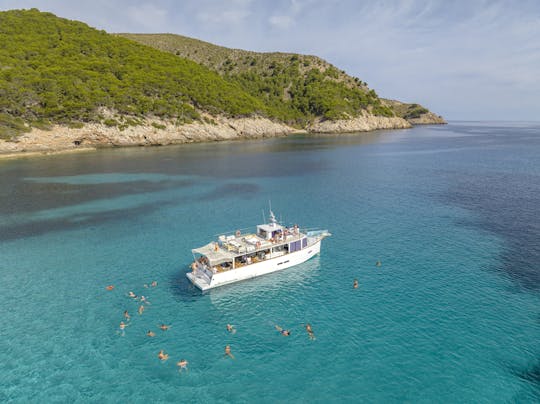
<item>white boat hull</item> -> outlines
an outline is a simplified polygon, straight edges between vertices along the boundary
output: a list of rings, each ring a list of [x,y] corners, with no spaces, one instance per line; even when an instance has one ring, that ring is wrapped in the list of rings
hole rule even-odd
[[[322,239],[321,237],[317,241],[301,250],[283,255],[278,257],[270,258],[264,261],[244,266],[239,268],[213,274],[211,278],[207,276],[197,276],[192,272],[188,272],[186,275],[194,285],[203,291],[224,285],[256,277],[278,271],[303,263],[319,253]]]

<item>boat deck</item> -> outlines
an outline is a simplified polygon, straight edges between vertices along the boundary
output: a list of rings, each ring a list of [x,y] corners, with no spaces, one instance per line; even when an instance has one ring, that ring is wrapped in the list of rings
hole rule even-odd
[[[219,242],[212,242],[202,247],[192,250],[193,252],[207,257],[213,263],[218,263],[230,261],[239,255],[253,253],[265,250],[299,240],[307,236],[300,232],[297,234],[290,234],[274,241],[264,239],[255,234],[246,234],[238,236],[220,236]]]

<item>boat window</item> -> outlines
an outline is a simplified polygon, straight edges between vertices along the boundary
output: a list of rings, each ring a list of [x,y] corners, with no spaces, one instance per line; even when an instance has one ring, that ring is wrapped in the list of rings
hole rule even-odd
[[[289,245],[289,252],[293,252],[297,251],[301,249],[301,240],[297,240],[299,241],[291,242]]]

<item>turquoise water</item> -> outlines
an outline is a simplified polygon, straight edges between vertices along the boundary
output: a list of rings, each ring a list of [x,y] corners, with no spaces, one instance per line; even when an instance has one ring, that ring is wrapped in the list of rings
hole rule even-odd
[[[457,122],[452,125],[353,135],[298,136],[281,139],[117,150],[0,162],[0,278],[3,306],[0,331],[0,361],[4,369],[0,384],[0,401],[31,402],[241,402],[540,402],[540,125],[530,124]],[[334,235],[323,242],[321,255],[295,268],[200,294],[185,278],[192,250],[219,233],[258,225],[269,202],[284,222],[329,229]],[[131,290],[151,301],[142,315],[137,314],[138,303],[125,296]],[[132,315],[123,337],[117,330],[125,309]],[[178,373],[175,362],[185,357],[189,362],[189,372]],[[311,341],[301,324],[311,322],[317,340]],[[274,328],[275,323],[293,331],[290,337],[282,337]],[[163,364],[156,358],[161,348],[172,358]],[[226,344],[231,345],[234,360],[222,356]],[[235,324],[237,334],[228,334],[225,324]],[[162,322],[172,326],[165,333],[157,328]],[[154,279],[159,283],[156,288],[143,288]],[[359,279],[359,289],[352,289],[353,279]],[[150,329],[157,333],[153,339],[145,335]]]

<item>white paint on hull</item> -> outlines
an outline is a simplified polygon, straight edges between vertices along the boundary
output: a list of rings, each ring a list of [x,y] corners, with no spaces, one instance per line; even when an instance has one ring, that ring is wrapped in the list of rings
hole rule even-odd
[[[214,274],[210,280],[208,277],[196,277],[192,272],[188,272],[186,275],[194,285],[203,291],[220,286],[256,277],[278,271],[303,263],[319,253],[322,239],[322,238],[301,250],[263,261],[238,268]]]

